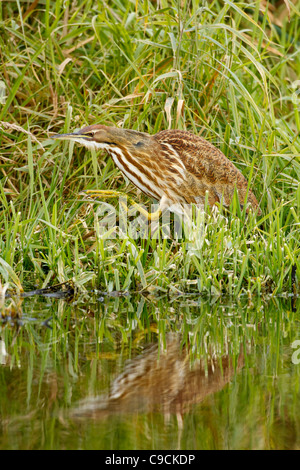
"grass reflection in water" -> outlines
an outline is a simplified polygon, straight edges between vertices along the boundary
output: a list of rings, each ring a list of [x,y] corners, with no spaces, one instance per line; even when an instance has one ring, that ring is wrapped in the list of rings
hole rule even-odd
[[[299,366],[292,343],[300,338],[299,323],[299,301],[292,304],[290,299],[275,299],[250,305],[247,300],[234,303],[227,299],[205,299],[179,297],[172,300],[140,297],[110,298],[100,299],[88,296],[74,300],[34,297],[21,300],[21,319],[1,321],[1,366],[0,370],[1,422],[0,448],[25,448],[148,449],[299,448],[300,403],[299,398]]]

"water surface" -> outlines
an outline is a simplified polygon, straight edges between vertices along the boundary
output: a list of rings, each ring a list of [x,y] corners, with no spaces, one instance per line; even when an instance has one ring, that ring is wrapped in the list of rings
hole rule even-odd
[[[300,449],[300,301],[291,298],[261,299],[244,299],[187,297],[167,298],[161,297],[84,295],[75,299],[59,299],[51,297],[34,296],[22,299],[18,307],[22,314],[19,320],[7,318],[0,323],[0,449],[142,449],[159,450],[180,449],[184,450],[209,449]]]

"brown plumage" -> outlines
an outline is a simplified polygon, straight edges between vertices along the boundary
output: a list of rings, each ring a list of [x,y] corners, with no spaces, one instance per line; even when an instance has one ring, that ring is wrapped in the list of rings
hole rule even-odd
[[[148,196],[160,201],[160,210],[168,209],[176,211],[180,205],[188,203],[204,204],[206,191],[208,194],[208,201],[211,206],[222,201],[225,206],[229,206],[236,186],[241,207],[245,202],[248,183],[246,179],[230,160],[218,149],[204,139],[189,132],[178,130],[166,130],[153,135],[125,129],[121,129],[99,125],[92,125],[70,134],[60,134],[52,137],[57,139],[72,140],[77,141],[88,148],[105,149],[109,152],[115,163],[131,182],[140,189]],[[261,214],[255,195],[250,189],[248,195],[248,203]]]

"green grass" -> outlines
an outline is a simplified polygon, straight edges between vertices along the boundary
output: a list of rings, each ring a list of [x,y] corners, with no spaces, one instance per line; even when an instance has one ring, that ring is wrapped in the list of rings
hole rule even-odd
[[[259,11],[260,2],[209,2],[164,0],[160,2],[112,0],[108,2],[84,0],[78,2],[41,0],[31,11],[28,2],[0,2],[0,146],[0,280],[5,289],[9,286],[20,290],[33,285],[43,286],[72,279],[80,289],[147,291],[158,293],[200,292],[205,294],[254,295],[299,292],[300,267],[299,246],[300,202],[300,93],[299,18],[300,2],[293,3],[289,22],[284,1],[273,13]],[[192,252],[187,241],[156,239],[109,239],[99,232],[97,206],[79,194],[82,189],[117,189],[129,194],[136,201],[146,203],[146,199],[125,181],[106,154],[90,152],[68,144],[58,144],[49,138],[52,132],[69,131],[90,123],[102,123],[154,133],[169,127],[189,130],[212,141],[230,158],[249,180],[263,213],[262,217],[247,216],[233,204],[231,212],[216,218],[213,213],[206,216],[205,239],[201,252]]]

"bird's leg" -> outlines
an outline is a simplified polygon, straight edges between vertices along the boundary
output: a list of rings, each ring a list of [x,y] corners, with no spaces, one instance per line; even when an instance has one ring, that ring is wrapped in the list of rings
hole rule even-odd
[[[162,213],[165,209],[169,207],[169,201],[167,197],[163,196],[160,200],[158,209],[154,212],[149,212],[141,206],[135,202],[131,201],[133,206],[149,221],[151,222],[158,221]],[[124,202],[120,201],[123,208],[128,212],[128,208]]]
[[[149,221],[155,221],[159,220],[160,214],[161,216],[162,211],[165,207],[165,198],[163,197],[160,202],[159,207],[154,213],[149,212],[137,203],[130,198],[131,204]],[[119,191],[113,190],[84,190],[83,192],[88,196],[92,198],[102,197],[109,198],[113,198],[123,196],[128,197],[128,195]],[[129,209],[127,205],[124,201],[120,200],[120,203],[126,212],[129,212]]]
[[[147,218],[148,221],[154,221],[152,222],[159,220],[160,217],[164,210],[170,207],[170,200],[165,196],[163,196],[160,200],[158,209],[154,212],[150,213],[145,209],[135,202],[132,203],[143,216]]]
[[[96,197],[102,198],[100,197],[111,198],[118,197],[124,195],[122,192],[114,190],[84,190],[83,192],[87,195],[92,198],[98,198]]]

